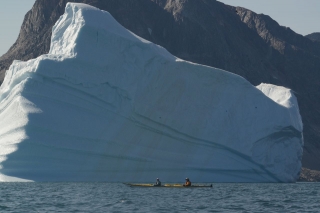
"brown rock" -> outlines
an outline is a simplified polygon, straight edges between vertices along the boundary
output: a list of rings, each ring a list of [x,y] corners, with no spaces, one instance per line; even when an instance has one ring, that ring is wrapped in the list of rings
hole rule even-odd
[[[300,182],[319,182],[320,180],[320,171],[312,170],[306,168],[302,168],[299,179],[297,180]]]

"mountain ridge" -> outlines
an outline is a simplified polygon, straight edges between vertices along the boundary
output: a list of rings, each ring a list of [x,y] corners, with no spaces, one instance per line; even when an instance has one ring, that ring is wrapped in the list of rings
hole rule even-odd
[[[320,32],[314,32],[316,33],[312,33],[305,36],[306,37],[313,41],[315,41],[320,42]]]

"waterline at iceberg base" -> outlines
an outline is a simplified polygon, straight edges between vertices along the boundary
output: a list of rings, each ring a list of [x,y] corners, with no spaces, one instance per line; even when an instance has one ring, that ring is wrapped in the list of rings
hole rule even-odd
[[[68,3],[64,14],[53,27],[53,31],[50,52],[28,62],[14,61],[7,73],[0,90],[0,181],[30,180],[35,181],[77,181],[150,182],[159,176],[163,182],[182,182],[186,176],[195,182],[294,182],[299,176],[303,146],[302,125],[296,98],[289,89],[272,85],[262,84],[255,87],[241,77],[226,71],[181,60],[172,55],[163,48],[137,36],[120,25],[109,13],[84,4]]]

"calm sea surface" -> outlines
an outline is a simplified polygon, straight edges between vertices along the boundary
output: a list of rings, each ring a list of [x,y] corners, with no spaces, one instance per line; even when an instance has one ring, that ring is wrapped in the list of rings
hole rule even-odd
[[[213,184],[213,188],[132,188],[123,184],[115,183],[0,183],[0,212],[92,212],[197,212],[320,212],[320,183],[275,184],[232,184],[222,183]]]

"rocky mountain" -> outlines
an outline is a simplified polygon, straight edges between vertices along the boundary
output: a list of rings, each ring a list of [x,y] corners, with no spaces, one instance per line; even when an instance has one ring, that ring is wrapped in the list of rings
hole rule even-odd
[[[312,33],[308,35],[304,36],[306,37],[313,41],[317,41],[320,42],[320,32],[315,32],[317,33]]]
[[[14,59],[27,60],[48,52],[50,47],[50,39],[52,26],[63,13],[67,2],[82,2],[110,12],[123,26],[140,36],[164,47],[175,56],[190,61],[227,70],[240,75],[249,80],[252,84],[257,85],[262,82],[284,86],[292,89],[297,95],[304,126],[304,136],[305,142],[303,160],[303,166],[310,169],[320,170],[320,61],[320,44],[294,32],[290,28],[282,27],[270,17],[262,14],[257,14],[244,8],[229,6],[214,0],[84,0],[49,0],[37,0],[32,9],[26,15],[18,39],[4,56],[0,57],[0,69],[1,81],[3,81],[4,74]]]

